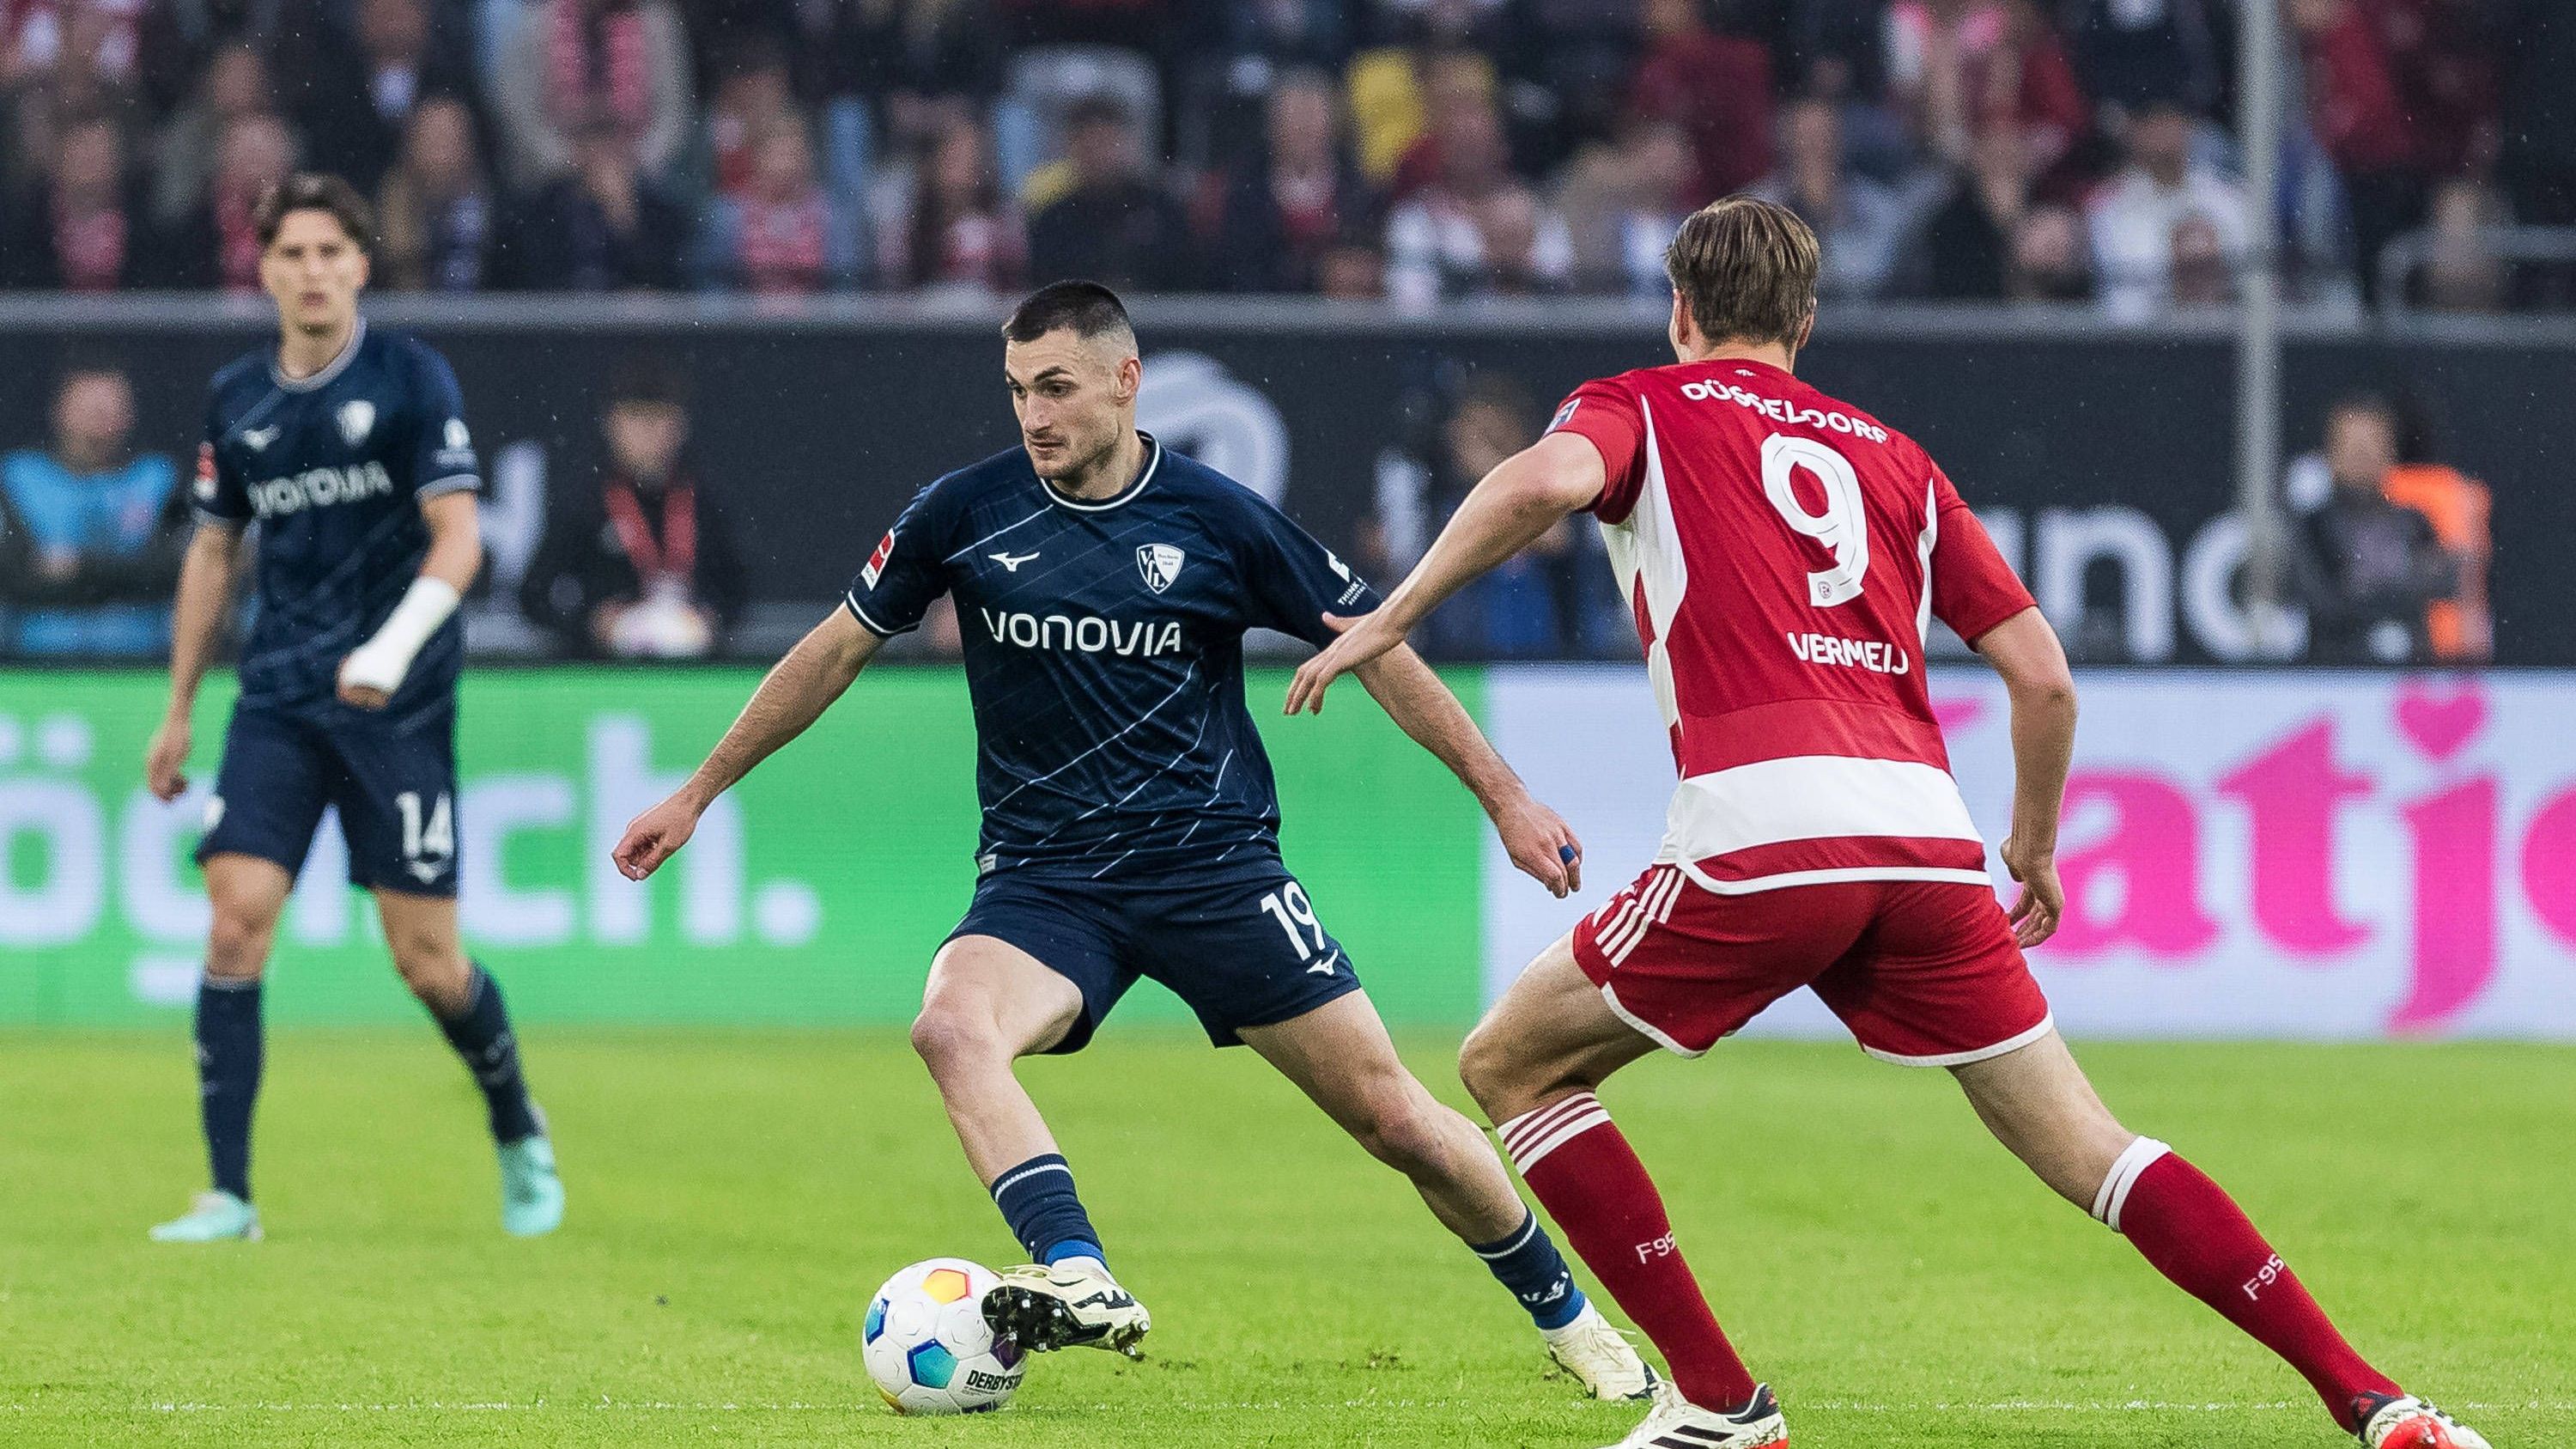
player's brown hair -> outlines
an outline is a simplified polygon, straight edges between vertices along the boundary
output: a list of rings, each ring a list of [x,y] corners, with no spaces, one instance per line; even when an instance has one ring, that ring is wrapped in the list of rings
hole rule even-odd
[[[339,176],[319,173],[295,173],[263,193],[253,212],[254,231],[263,250],[272,244],[286,217],[298,211],[320,211],[332,216],[361,251],[371,250],[374,227],[371,208],[349,182]]]
[[[1797,345],[1815,307],[1821,247],[1813,230],[1787,206],[1736,194],[1708,204],[1685,220],[1666,253],[1667,274],[1700,332],[1711,342],[1735,341]]]

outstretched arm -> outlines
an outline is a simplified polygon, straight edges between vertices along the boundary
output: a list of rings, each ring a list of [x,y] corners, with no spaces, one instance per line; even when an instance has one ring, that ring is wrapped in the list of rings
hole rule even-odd
[[[1972,644],[2004,680],[2010,703],[2010,725],[2015,764],[2015,794],[2011,827],[2000,853],[2022,892],[2009,914],[2022,947],[2037,946],[2055,932],[2063,907],[2063,893],[2054,859],[2064,790],[2069,773],[2077,716],[2076,690],[2062,647],[2050,625],[2035,607],[2023,610],[1978,637]]]
[[[1543,884],[1559,899],[1580,888],[1581,846],[1563,820],[1534,799],[1437,674],[1409,648],[1400,643],[1385,654],[1356,666],[1353,673],[1405,733],[1446,765],[1475,796],[1492,821],[1515,866]]]
[[[703,763],[678,790],[631,822],[612,858],[629,879],[643,880],[687,842],[699,818],[715,799],[775,751],[804,732],[848,688],[883,643],[883,637],[860,625],[847,608],[836,608],[769,672],[742,711]]]
[[[1426,615],[1472,580],[1519,553],[1559,521],[1595,502],[1604,487],[1606,471],[1600,452],[1590,440],[1576,433],[1551,434],[1496,466],[1469,495],[1409,576],[1375,609],[1297,671],[1286,700],[1285,713],[1320,712],[1325,692],[1336,677],[1393,650]]]

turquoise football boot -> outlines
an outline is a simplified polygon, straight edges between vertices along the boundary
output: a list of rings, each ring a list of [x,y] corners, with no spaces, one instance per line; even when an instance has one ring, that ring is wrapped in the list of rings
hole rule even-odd
[[[520,1237],[540,1236],[554,1231],[562,1223],[566,1196],[557,1172],[555,1155],[549,1138],[540,1133],[497,1147],[502,1193],[502,1223],[506,1233]]]
[[[208,1191],[197,1195],[188,1214],[149,1229],[151,1241],[167,1242],[259,1241],[263,1236],[257,1211],[249,1202],[223,1191]]]

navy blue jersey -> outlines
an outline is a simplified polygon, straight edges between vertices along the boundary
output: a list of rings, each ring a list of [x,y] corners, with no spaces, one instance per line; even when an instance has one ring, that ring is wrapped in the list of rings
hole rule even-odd
[[[1373,610],[1378,596],[1337,558],[1256,493],[1147,437],[1147,465],[1126,492],[1098,503],[1072,500],[1039,478],[1018,448],[942,478],[918,494],[852,582],[845,604],[869,630],[887,636],[914,628],[937,595],[954,595],[979,738],[980,868],[1118,880],[1174,870],[1276,869],[1278,809],[1272,771],[1244,700],[1242,637],[1250,628],[1273,628],[1320,644],[1331,636],[1320,616]]]
[[[454,373],[443,357],[414,338],[371,333],[361,318],[345,351],[308,379],[290,380],[277,371],[272,347],[244,356],[214,375],[193,500],[202,516],[233,527],[257,522],[255,617],[239,668],[244,702],[273,708],[334,710],[337,670],[345,656],[372,636],[418,575],[430,541],[420,501],[481,485]],[[398,718],[451,697],[462,656],[462,625],[452,617],[421,650],[388,710]]]

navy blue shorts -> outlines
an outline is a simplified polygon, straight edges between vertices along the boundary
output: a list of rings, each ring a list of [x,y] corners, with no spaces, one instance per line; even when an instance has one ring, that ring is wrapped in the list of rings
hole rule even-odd
[[[336,807],[347,850],[350,882],[363,888],[451,898],[456,894],[457,836],[452,699],[398,720],[344,709],[327,723],[302,714],[237,704],[230,723],[205,831],[194,856],[200,864],[216,854],[239,853],[275,862],[291,874],[299,874],[326,807]]]
[[[1216,1046],[1240,1045],[1239,1030],[1293,1019],[1361,987],[1348,955],[1321,925],[1301,885],[1282,867],[1270,874],[1229,875],[1222,881],[1175,880],[1144,884],[1034,878],[1005,870],[979,880],[969,911],[948,938],[982,934],[1019,948],[1069,980],[1081,991],[1084,1011],[1051,1053],[1078,1052],[1133,982],[1145,976],[1169,988],[1191,1008]]]

